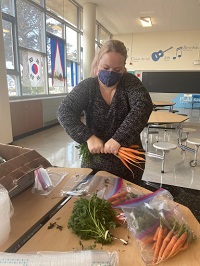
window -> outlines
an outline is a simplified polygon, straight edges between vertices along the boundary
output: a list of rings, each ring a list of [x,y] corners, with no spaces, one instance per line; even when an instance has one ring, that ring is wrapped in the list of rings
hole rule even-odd
[[[78,60],[77,47],[77,32],[68,27],[66,27],[66,39],[67,55],[67,59],[69,59],[73,61],[77,61]]]
[[[102,45],[111,38],[111,35],[107,32],[101,27],[100,26],[99,33],[99,40]]]
[[[44,30],[44,26],[42,22],[42,12],[38,9],[32,5],[22,0],[17,0],[17,14],[18,36],[19,46],[39,51],[43,51],[44,52],[43,42]]]
[[[54,1],[50,0],[1,0],[2,19],[6,66],[7,74],[8,91],[9,95],[13,99],[17,97],[29,98],[30,97],[51,95],[67,93],[72,90],[75,85],[83,78],[83,49],[82,45],[83,23],[83,12],[81,7],[73,0],[62,0],[60,4]],[[64,47],[61,60],[56,51],[56,57],[58,61],[53,62],[51,56],[51,45],[50,41],[52,36],[56,38],[62,42]],[[95,38],[96,46],[99,47],[112,36],[97,21],[96,28],[96,34]],[[59,68],[58,60],[62,61]],[[54,69],[52,72],[52,63]]]
[[[16,96],[18,95],[17,88],[17,77],[14,75],[7,75],[7,79],[8,89],[9,96]]]
[[[64,36],[64,25],[60,22],[52,17],[51,17],[47,15],[46,16],[46,28],[47,32],[52,33],[52,34],[57,36],[61,38],[65,37]]]
[[[11,22],[3,20],[3,30],[4,44],[5,50],[6,68],[9,69],[14,69],[15,67],[14,53],[13,48],[13,39],[12,24]]]
[[[67,82],[68,92],[70,92],[73,88],[75,86],[78,84],[78,64],[75,62],[68,60],[67,61]]]
[[[13,2],[12,0],[2,0],[1,2],[1,6],[2,12],[3,12],[5,13],[13,16],[14,15]]]

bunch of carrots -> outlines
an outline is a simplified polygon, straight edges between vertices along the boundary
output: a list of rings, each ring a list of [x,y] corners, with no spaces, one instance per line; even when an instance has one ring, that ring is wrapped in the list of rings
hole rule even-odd
[[[143,170],[140,165],[141,162],[145,162],[145,159],[139,155],[144,155],[145,153],[144,151],[140,151],[138,148],[140,147],[137,145],[131,145],[129,148],[125,147],[120,147],[119,151],[118,152],[117,156],[128,169],[134,174],[132,170],[129,165],[130,164]]]
[[[188,248],[189,244],[194,241],[196,237],[191,231],[185,223],[181,224],[181,225],[176,221],[174,221],[173,227],[169,227],[161,223],[160,224],[157,228],[154,234],[142,240],[142,245],[148,245],[150,244],[153,251],[153,256],[152,265],[154,265],[166,260],[167,259],[174,256],[179,252],[184,250]]]

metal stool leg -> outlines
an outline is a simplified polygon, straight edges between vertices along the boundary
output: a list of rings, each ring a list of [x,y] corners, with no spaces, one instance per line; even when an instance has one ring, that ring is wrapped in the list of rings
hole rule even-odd
[[[163,155],[162,158],[162,162],[161,173],[164,173],[164,170],[165,158],[166,151],[164,150],[162,150]]]
[[[195,167],[197,164],[197,157],[198,153],[199,145],[195,145],[194,156],[194,160],[190,161],[190,166]]]

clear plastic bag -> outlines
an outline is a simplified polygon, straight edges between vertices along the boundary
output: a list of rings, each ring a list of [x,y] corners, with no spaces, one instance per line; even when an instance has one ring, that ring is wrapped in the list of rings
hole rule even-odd
[[[178,206],[173,200],[172,194],[162,188],[154,192],[125,202],[120,205],[125,215],[129,230],[130,230],[138,241],[140,248],[142,257],[146,266],[155,265],[168,259],[187,248],[196,238],[194,234],[183,215]]]
[[[127,197],[131,198],[136,197],[143,195],[143,192],[134,188],[133,186],[129,185],[124,185],[123,180],[123,179],[119,177],[115,178],[111,176],[102,176],[94,175],[96,176],[88,175],[89,176],[83,175],[75,175],[69,180],[65,186],[61,189],[60,196],[72,195],[73,196],[90,196],[94,193],[96,193],[99,198],[109,199],[110,198],[114,195],[115,195],[123,191],[127,191]]]
[[[31,191],[35,194],[45,195],[49,195],[62,180],[67,174],[67,172],[52,172],[52,170],[45,169],[41,167],[37,169],[34,172],[35,181]]]
[[[68,265],[73,266],[114,266],[118,265],[118,253],[115,251],[111,252],[103,251],[94,251],[88,250],[90,251],[85,251],[53,252],[38,252],[34,254],[30,253],[21,254],[11,253],[0,253],[0,265],[11,265],[36,266],[64,266]]]

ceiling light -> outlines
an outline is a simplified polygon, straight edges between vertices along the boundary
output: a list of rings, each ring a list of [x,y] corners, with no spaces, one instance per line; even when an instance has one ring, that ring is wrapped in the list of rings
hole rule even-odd
[[[7,29],[3,29],[3,33],[7,33],[11,31]]]
[[[143,27],[151,27],[152,25],[151,18],[149,17],[140,17],[140,21]]]

